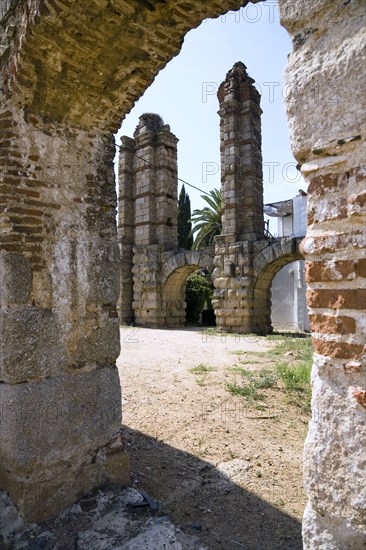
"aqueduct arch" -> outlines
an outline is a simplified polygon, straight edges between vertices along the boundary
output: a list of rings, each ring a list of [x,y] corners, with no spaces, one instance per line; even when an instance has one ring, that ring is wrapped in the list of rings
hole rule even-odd
[[[253,328],[256,333],[262,333],[266,334],[272,331],[270,291],[272,281],[275,275],[286,265],[297,260],[304,259],[300,251],[301,238],[283,238],[273,243],[266,245],[263,242],[263,248],[255,253],[253,260],[253,270],[255,278],[255,282],[253,288],[254,312]]]
[[[37,520],[56,513],[84,491],[106,479],[123,479],[123,446],[115,435],[120,425],[120,396],[115,361],[120,349],[115,305],[118,294],[118,249],[114,215],[116,203],[113,168],[114,142],[112,132],[118,129],[121,118],[169,59],[178,53],[184,34],[204,19],[247,4],[240,0],[196,2],[120,1],[12,0],[2,0],[1,6],[1,190],[3,203],[1,245],[2,325],[0,485],[10,493],[27,519]],[[365,302],[364,214],[363,120],[363,2],[336,0],[280,0],[281,20],[293,38],[293,48],[286,71],[286,104],[294,153],[309,184],[308,232],[302,249],[307,261],[308,302],[315,350],[313,376],[313,415],[305,450],[305,480],[309,502],[304,517],[304,544],[306,548],[361,548],[365,537],[362,491],[366,400],[362,310]]]
[[[179,252],[166,261],[162,268],[162,292],[163,310],[167,312],[166,322],[166,326],[183,326],[185,322],[185,283],[188,276],[195,271],[199,269],[204,269],[211,273],[213,269],[213,260],[214,252],[213,248],[200,251],[185,251]]]

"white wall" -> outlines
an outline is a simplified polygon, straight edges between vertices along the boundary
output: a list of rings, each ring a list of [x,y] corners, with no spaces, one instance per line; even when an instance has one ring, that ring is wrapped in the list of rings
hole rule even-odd
[[[272,291],[272,313],[271,315],[272,325],[275,331],[292,330],[310,331],[306,302],[306,285],[304,279],[304,261],[300,260],[289,264],[285,266],[277,273],[272,282],[271,293]]]
[[[293,234],[293,215],[287,215],[289,216],[279,217],[277,218],[278,222],[278,235],[279,237],[283,237],[288,236]]]
[[[286,216],[279,216],[277,219],[278,229],[277,227],[278,237],[293,236],[297,237],[301,236],[305,236],[306,232],[307,222],[307,196],[298,195],[292,199],[293,201],[293,214]]]
[[[293,198],[293,219],[294,217],[293,226],[293,233],[295,237],[301,236],[305,236],[306,232],[307,224],[307,197],[305,196],[299,195]]]

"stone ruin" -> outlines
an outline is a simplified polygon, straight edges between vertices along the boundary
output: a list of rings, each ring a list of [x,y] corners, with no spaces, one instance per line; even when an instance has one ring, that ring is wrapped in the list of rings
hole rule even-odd
[[[132,138],[123,136],[119,159],[119,221],[118,225],[122,267],[120,305],[120,322],[153,327],[166,326],[171,327],[185,325],[185,282],[189,274],[200,267],[211,273],[215,288],[214,303],[217,326],[227,331],[265,334],[271,331],[271,282],[276,273],[286,264],[302,258],[299,247],[302,237],[274,239],[267,237],[264,231],[260,96],[243,63],[238,62],[228,73],[218,92],[221,142],[223,233],[215,239],[215,246],[201,250],[187,251],[177,247],[177,139],[157,114],[143,114]]]
[[[115,362],[119,352],[119,325],[116,308],[119,291],[120,258],[115,217],[116,199],[113,163],[115,148],[114,136],[123,118],[163,66],[179,52],[185,34],[204,20],[247,5],[247,0],[158,1],[96,0],[89,4],[68,0],[0,0],[1,101],[0,106],[1,154],[0,158],[1,248],[0,486],[8,492],[27,521],[38,521],[56,514],[84,492],[107,479],[126,481],[128,474],[125,451],[118,431],[121,425],[121,394]],[[285,101],[294,155],[308,183],[308,230],[300,249],[305,258],[309,308],[314,350],[312,416],[304,453],[304,475],[308,501],[303,520],[303,547],[336,550],[363,547],[366,535],[365,518],[364,453],[366,402],[364,340],[364,308],[366,300],[364,118],[365,109],[364,48],[364,3],[359,0],[278,0],[281,22],[294,40],[285,75]],[[249,226],[235,216],[226,222],[232,242],[222,242],[225,266],[217,266],[230,281],[242,276],[234,243],[256,241],[262,230],[257,216]],[[230,89],[221,91],[224,102],[233,101]],[[263,11],[269,3],[253,1]],[[245,99],[257,110],[255,98]],[[255,212],[259,198],[252,197]],[[267,294],[257,287],[258,296]]]

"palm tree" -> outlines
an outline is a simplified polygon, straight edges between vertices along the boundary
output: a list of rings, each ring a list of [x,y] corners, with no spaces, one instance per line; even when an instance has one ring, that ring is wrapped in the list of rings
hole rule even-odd
[[[222,223],[221,219],[222,213],[222,208],[221,193],[218,189],[214,189],[209,192],[209,195],[201,195],[201,196],[209,206],[206,206],[202,209],[195,209],[192,216],[192,222],[195,224],[192,230],[192,236],[196,233],[192,248],[196,250],[213,245],[215,236],[221,234],[222,230]]]

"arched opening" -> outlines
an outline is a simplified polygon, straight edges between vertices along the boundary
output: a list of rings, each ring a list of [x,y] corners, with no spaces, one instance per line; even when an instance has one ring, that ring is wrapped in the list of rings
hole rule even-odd
[[[186,319],[185,283],[189,275],[200,268],[194,265],[185,265],[175,270],[167,279],[163,287],[163,295],[162,297],[163,307],[166,312],[166,327],[180,327],[184,326]]]
[[[200,269],[190,275],[186,282],[185,296],[186,304],[186,325],[199,325],[205,327],[212,327],[216,326],[216,318],[212,302],[214,295],[214,286],[212,277],[208,271],[204,269]]]
[[[281,323],[277,324],[272,324],[272,288],[273,282],[281,271],[285,266],[289,272],[291,268],[287,267],[291,265],[298,260],[304,259],[298,251],[290,255],[285,255],[275,259],[266,266],[257,276],[257,280],[254,288],[253,299],[253,323],[255,330],[258,334],[269,334],[275,331],[282,329]],[[280,284],[281,290],[284,283],[288,285],[292,274],[288,273],[288,277],[284,276],[285,281],[282,281],[282,278],[275,281],[275,285]],[[281,307],[280,301],[280,297],[277,296],[275,300],[276,307]],[[290,330],[290,324],[293,330],[294,326],[292,321],[288,321]],[[289,289],[284,288],[282,292],[286,293]]]
[[[206,300],[202,302],[199,308],[199,316],[187,316],[187,307],[186,284],[188,277],[196,273],[199,278],[203,279],[202,273],[206,273],[210,280],[209,272],[197,265],[185,265],[176,269],[166,280],[163,286],[162,293],[162,307],[165,314],[165,323],[167,327],[182,327],[188,324],[202,324],[202,312],[204,308]],[[191,291],[191,298],[195,299],[193,294]]]

